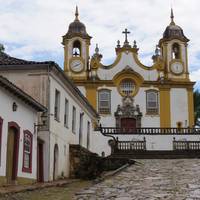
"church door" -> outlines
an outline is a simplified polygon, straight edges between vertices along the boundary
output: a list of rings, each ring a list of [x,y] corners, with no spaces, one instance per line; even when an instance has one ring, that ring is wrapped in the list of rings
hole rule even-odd
[[[121,128],[124,129],[126,129],[124,130],[130,132],[134,130],[135,130],[136,126],[136,119],[132,118],[122,118],[121,121]]]
[[[9,183],[9,184],[16,180],[17,176],[18,159],[18,155],[19,137],[19,133],[17,129],[13,127],[9,127],[8,131],[7,148],[7,156],[6,173],[7,183]]]

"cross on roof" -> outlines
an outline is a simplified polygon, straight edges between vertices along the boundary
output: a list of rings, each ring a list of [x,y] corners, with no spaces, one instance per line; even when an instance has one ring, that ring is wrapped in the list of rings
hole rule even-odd
[[[125,43],[128,43],[127,37],[129,33],[130,35],[130,33],[127,29],[126,27],[125,31],[121,32],[124,34],[125,34]]]

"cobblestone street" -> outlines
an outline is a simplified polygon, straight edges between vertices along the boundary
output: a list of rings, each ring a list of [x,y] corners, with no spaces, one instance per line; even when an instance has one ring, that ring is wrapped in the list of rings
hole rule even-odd
[[[137,160],[142,164],[133,165],[117,175],[100,183],[93,186],[87,189],[83,190],[76,194],[74,199],[79,200],[105,200],[145,200],[143,199],[156,200],[158,199],[163,200],[196,200],[200,199],[200,160],[194,159],[189,160]]]
[[[91,182],[87,182],[75,183],[61,187],[56,187],[33,191],[29,191],[24,193],[20,193],[2,198],[0,198],[2,200],[56,200],[106,200],[142,200],[146,199],[153,200],[200,200],[200,160],[196,159],[190,159],[186,160],[136,160],[139,162],[124,170],[118,174],[104,181],[91,186]]]

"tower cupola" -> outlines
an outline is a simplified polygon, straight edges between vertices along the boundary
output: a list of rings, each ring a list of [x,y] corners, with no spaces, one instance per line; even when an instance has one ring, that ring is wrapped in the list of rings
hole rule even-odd
[[[68,29],[68,33],[67,31],[66,35],[63,36],[63,41],[66,37],[68,39],[73,37],[78,36],[85,39],[91,39],[91,36],[89,36],[86,30],[86,29],[85,25],[81,22],[80,23],[79,16],[78,7],[76,6],[75,16],[75,20],[71,23],[70,24]]]
[[[170,23],[166,28],[163,34],[163,38],[159,41],[162,42],[163,40],[167,40],[178,39],[184,42],[188,42],[189,40],[184,34],[183,29],[179,26],[175,24],[174,19],[173,9],[171,9],[171,21]]]

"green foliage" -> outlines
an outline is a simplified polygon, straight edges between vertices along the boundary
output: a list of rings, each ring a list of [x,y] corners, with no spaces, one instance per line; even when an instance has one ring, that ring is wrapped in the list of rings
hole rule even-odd
[[[200,119],[200,93],[197,89],[194,93],[194,104],[195,118],[195,123],[196,125],[200,125],[200,123],[198,119]]]
[[[5,49],[3,45],[1,43],[0,46],[0,54],[2,51],[3,53]]]

